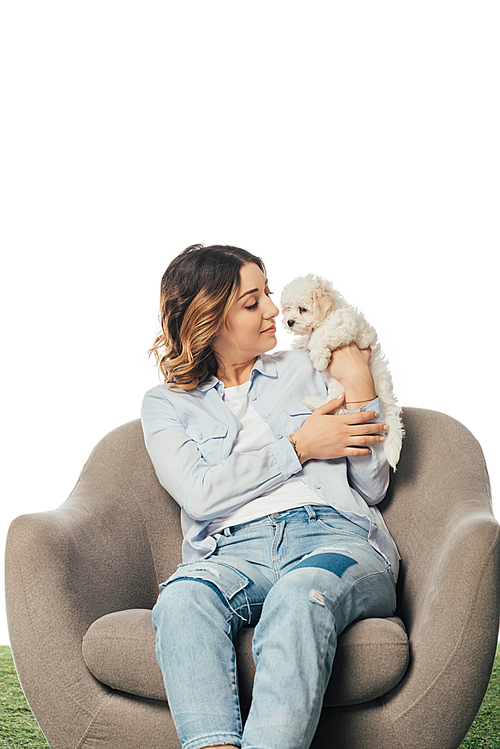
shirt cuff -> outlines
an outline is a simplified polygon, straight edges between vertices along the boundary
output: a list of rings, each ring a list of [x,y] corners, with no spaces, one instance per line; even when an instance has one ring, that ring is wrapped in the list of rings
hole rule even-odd
[[[382,403],[378,395],[376,398],[366,403],[359,408],[354,410],[345,409],[345,413],[355,413],[367,411],[374,411],[378,413],[383,417],[383,408]]]
[[[302,466],[294,449],[287,437],[283,437],[275,440],[271,445],[281,472],[285,480],[302,470]]]

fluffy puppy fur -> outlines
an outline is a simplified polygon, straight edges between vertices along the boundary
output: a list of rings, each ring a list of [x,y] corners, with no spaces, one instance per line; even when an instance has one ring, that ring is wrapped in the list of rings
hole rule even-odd
[[[394,395],[392,380],[385,357],[381,349],[375,330],[358,310],[347,303],[340,293],[333,289],[330,282],[313,274],[295,279],[284,288],[281,299],[281,303],[284,327],[299,337],[292,344],[292,348],[308,348],[313,366],[321,372],[327,369],[333,350],[353,342],[361,349],[371,348],[370,368],[373,376],[376,390],[383,404],[385,422],[389,428],[387,437],[384,443],[384,450],[389,463],[394,470],[399,459],[404,431],[401,419],[401,410]],[[324,371],[324,377],[328,384],[328,401],[344,393],[343,385]],[[312,397],[304,399],[304,404],[313,410],[327,401]],[[343,413],[344,409],[336,411]]]

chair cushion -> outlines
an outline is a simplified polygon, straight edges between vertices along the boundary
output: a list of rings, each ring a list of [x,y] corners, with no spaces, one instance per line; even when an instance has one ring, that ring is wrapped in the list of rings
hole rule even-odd
[[[394,688],[402,679],[408,666],[409,650],[406,632],[400,619],[395,617],[384,619],[367,619],[356,622],[340,635],[332,675],[326,693],[324,703],[327,707],[362,703],[379,697]],[[146,609],[132,609],[109,614],[97,620],[91,625],[83,639],[83,657],[88,668],[99,681],[117,690],[147,698],[166,701],[161,671],[155,657],[155,638],[151,620],[151,611]],[[255,670],[251,650],[253,628],[241,629],[235,642],[237,651],[240,679],[240,699],[243,707],[249,707]]]

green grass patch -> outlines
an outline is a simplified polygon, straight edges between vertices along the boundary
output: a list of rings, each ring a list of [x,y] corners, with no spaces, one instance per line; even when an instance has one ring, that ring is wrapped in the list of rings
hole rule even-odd
[[[500,749],[500,644],[498,647],[490,683],[479,712],[474,721],[467,735],[461,745],[460,749]]]
[[[48,745],[27,703],[19,683],[13,662],[10,648],[3,645],[0,649],[0,747],[7,747],[11,749],[47,749]]]
[[[48,749],[48,745],[31,712],[19,683],[9,647],[3,646],[0,650],[0,684],[1,688],[0,707],[0,747],[7,747],[11,749]],[[500,645],[498,646],[492,677],[480,710],[460,749],[500,749]]]

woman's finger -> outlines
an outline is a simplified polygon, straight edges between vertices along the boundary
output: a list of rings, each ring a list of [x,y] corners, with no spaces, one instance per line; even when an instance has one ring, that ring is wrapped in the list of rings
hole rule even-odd
[[[348,425],[349,433],[356,434],[379,433],[388,431],[388,427],[386,424],[376,423],[369,423],[365,424],[353,425]]]
[[[360,435],[350,435],[347,440],[349,446],[357,445],[361,445],[376,444],[382,442],[386,439],[384,435],[370,435],[362,434]]]
[[[347,425],[354,425],[362,423],[370,422],[377,418],[378,418],[379,414],[374,411],[367,411],[363,412],[358,412],[347,414],[341,415]]]
[[[352,457],[369,455],[371,452],[369,448],[361,448],[349,447],[345,449],[345,457]]]
[[[342,394],[336,398],[329,401],[321,406],[317,408],[312,412],[315,414],[328,414],[337,409],[340,408],[345,398],[345,394]]]

